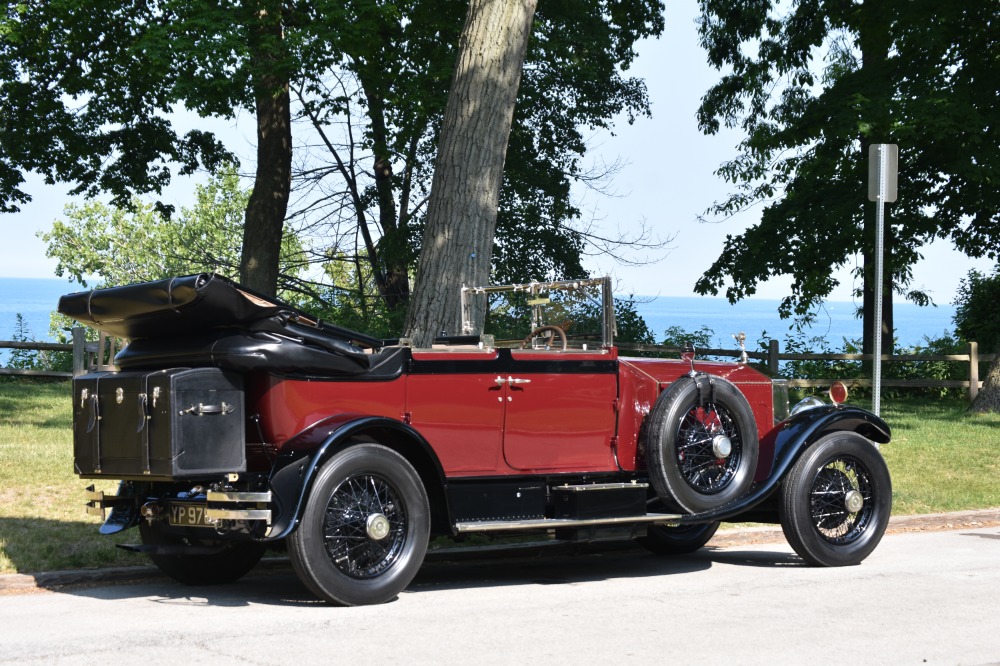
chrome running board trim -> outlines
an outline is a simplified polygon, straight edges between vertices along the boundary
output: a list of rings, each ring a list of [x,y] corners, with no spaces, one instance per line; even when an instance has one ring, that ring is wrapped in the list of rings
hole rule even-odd
[[[550,518],[504,521],[469,521],[455,523],[454,528],[458,533],[520,530],[526,530],[604,525],[633,524],[640,523],[663,524],[677,524],[683,516],[679,514],[644,514],[646,515],[582,519]]]

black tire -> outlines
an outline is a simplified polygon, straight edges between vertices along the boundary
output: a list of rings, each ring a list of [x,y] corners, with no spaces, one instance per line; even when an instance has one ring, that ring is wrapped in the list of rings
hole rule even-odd
[[[149,553],[150,559],[164,574],[183,584],[199,586],[232,583],[249,573],[258,563],[266,549],[266,545],[254,542],[226,541],[215,539],[190,539],[167,533],[163,523],[150,524],[145,520],[140,520],[139,527],[142,542],[147,545],[166,546],[193,546],[222,550],[209,554],[163,554]]]
[[[661,394],[649,415],[646,432],[646,452],[651,484],[662,502],[670,510],[696,513],[720,506],[736,499],[745,493],[753,483],[759,454],[758,434],[752,411],[745,397],[732,383],[717,377],[698,375],[681,377]],[[718,456],[714,444],[719,435],[727,437],[732,448],[728,456]]]
[[[709,542],[719,528],[720,522],[712,522],[700,524],[682,525],[674,527],[656,526],[649,526],[645,537],[638,538],[638,542],[644,547],[654,553],[664,555],[677,555],[695,552]]]
[[[318,596],[335,604],[348,606],[382,603],[393,599],[409,584],[421,566],[428,544],[430,528],[430,514],[427,494],[418,474],[405,458],[391,449],[377,444],[361,443],[339,452],[323,465],[311,489],[298,527],[288,538],[289,554],[294,570],[305,585]]]
[[[823,437],[804,451],[782,484],[782,501],[780,507],[780,522],[786,538],[796,553],[809,563],[818,566],[842,566],[859,564],[875,549],[886,529],[891,511],[892,493],[890,476],[886,463],[874,444],[855,432],[834,432]]]

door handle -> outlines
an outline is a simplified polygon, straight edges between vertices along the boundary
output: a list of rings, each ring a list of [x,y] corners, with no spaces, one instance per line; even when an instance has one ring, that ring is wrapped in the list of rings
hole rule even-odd
[[[531,383],[531,379],[515,378],[508,376],[506,381],[511,385],[527,384]]]

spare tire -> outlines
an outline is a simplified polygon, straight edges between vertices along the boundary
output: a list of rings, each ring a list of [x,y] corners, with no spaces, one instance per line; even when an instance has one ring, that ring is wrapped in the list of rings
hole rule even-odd
[[[704,374],[682,376],[660,395],[647,420],[645,436],[645,450],[650,481],[660,499],[670,509],[695,513],[715,508],[738,498],[748,490],[754,481],[759,453],[757,428],[750,405],[736,386],[723,379]]]

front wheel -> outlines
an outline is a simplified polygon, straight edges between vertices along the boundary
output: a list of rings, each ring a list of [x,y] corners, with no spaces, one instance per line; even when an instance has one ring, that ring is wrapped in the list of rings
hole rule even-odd
[[[316,595],[338,605],[361,605],[382,603],[391,600],[409,584],[421,566],[428,542],[430,529],[429,501],[420,477],[406,459],[389,448],[374,443],[360,443],[339,452],[323,465],[311,489],[298,527],[288,539],[289,555],[297,575]]]
[[[805,561],[818,566],[842,566],[858,564],[872,552],[885,532],[891,511],[892,492],[889,471],[883,458],[875,446],[862,436],[852,432],[834,432],[823,437],[805,451],[783,482],[780,518],[782,529],[790,545]]]

